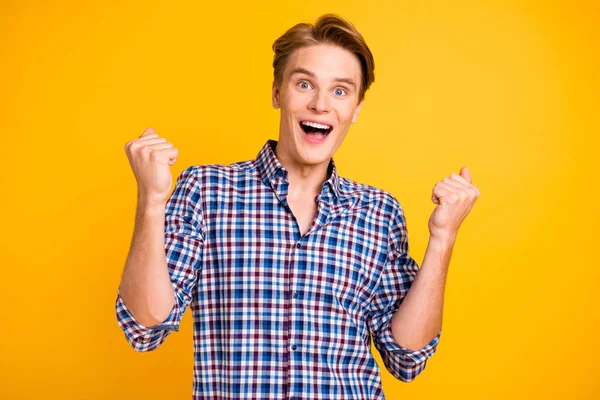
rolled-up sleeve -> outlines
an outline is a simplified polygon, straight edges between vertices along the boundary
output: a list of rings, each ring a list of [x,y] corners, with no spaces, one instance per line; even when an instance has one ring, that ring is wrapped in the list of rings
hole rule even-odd
[[[200,205],[200,193],[194,165],[182,172],[177,179],[174,190],[166,204],[164,231],[167,266],[175,296],[174,307],[162,323],[153,326],[147,327],[138,322],[123,301],[118,289],[115,307],[118,324],[125,334],[127,340],[136,351],[148,351],[153,350],[160,346],[172,331],[178,331],[181,319],[192,298],[192,293],[197,281],[197,275],[201,267],[200,262],[202,249],[205,237],[204,230],[204,222]]]
[[[424,369],[429,358],[435,353],[441,334],[441,329],[437,334],[427,345],[420,349],[412,350],[399,345],[393,337],[391,329],[391,321],[394,314],[399,308],[416,277],[419,267],[416,261],[409,254],[406,221],[402,210],[398,203],[389,232],[389,252],[376,292],[372,298],[370,305],[368,323],[375,346],[379,352],[386,368],[394,377],[405,382],[409,382],[415,379]]]

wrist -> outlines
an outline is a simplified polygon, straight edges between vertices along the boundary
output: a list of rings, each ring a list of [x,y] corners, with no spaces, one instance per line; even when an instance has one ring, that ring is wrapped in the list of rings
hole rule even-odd
[[[165,212],[166,203],[163,199],[151,198],[153,197],[138,196],[137,209],[138,214],[151,214],[151,215],[163,213]]]
[[[433,246],[438,247],[452,247],[456,241],[457,233],[456,232],[452,233],[439,233],[434,235],[430,235],[429,241]]]

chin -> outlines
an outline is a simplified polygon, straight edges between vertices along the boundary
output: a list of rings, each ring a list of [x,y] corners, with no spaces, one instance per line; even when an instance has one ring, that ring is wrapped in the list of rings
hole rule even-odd
[[[316,157],[302,157],[301,155],[301,161],[300,159],[301,164],[306,165],[319,165],[329,161],[330,157],[320,157],[314,156]]]
[[[330,146],[315,149],[310,146],[304,145],[298,148],[298,156],[302,164],[316,165],[328,162],[331,158],[332,154]]]

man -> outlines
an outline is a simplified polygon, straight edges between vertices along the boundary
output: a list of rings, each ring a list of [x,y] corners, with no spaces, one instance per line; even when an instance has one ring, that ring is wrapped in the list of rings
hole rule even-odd
[[[425,367],[428,358],[435,352],[441,332],[443,294],[448,266],[458,228],[479,195],[466,168],[434,185],[432,201],[438,205],[429,220],[430,240],[421,268],[409,255],[406,223],[400,203],[389,193],[339,176],[332,157],[359,114],[366,90],[373,81],[374,60],[364,40],[350,23],[334,15],[324,15],[313,25],[297,24],[274,42],[272,105],[280,110],[279,141],[268,140],[255,159],[226,165],[193,165],[182,172],[170,197],[171,179],[170,166],[176,162],[178,151],[150,128],[124,146],[138,184],[138,204],[134,233],[116,302],[118,322],[130,344],[138,351],[154,350],[178,327],[183,314],[189,304],[194,318],[195,361],[193,399],[275,398],[288,399],[383,399],[379,369],[370,351],[371,335],[388,371],[401,381],[411,382]]]

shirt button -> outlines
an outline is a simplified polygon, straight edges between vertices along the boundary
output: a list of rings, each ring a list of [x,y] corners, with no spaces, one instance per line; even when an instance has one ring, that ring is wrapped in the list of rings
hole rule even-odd
[[[296,247],[299,249],[302,247],[301,243],[297,243]]]
[[[294,292],[293,294],[293,298],[298,298],[299,295],[298,292]]]
[[[292,350],[296,350],[297,348],[297,347],[295,344],[291,346]]]

